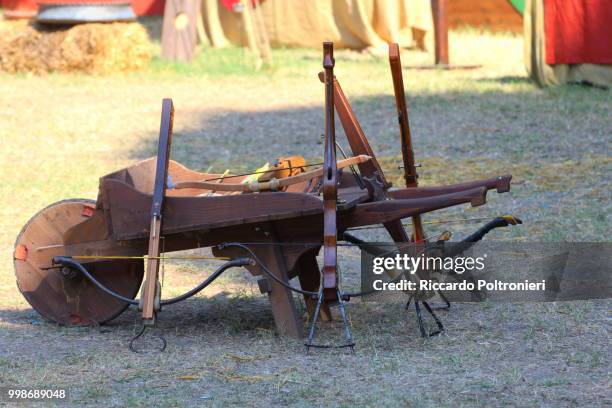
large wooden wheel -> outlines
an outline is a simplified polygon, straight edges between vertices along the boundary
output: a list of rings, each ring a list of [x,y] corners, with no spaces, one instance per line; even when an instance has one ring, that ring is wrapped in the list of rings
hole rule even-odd
[[[63,245],[64,233],[72,227],[86,220],[95,205],[95,201],[80,199],[69,199],[52,204],[33,216],[18,235],[15,245],[14,264],[18,287],[31,306],[46,318],[63,325],[75,325],[80,326],[104,323],[121,314],[129,305],[99,290],[78,272],[59,268],[52,268],[52,260],[37,254],[37,248],[49,246]],[[126,297],[134,298],[139,290],[144,271],[144,264],[142,259],[113,260],[86,264],[87,269],[104,285]]]

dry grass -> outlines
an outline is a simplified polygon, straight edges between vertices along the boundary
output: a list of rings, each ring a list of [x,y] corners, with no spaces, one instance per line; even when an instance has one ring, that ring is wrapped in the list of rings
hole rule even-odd
[[[90,24],[78,25],[71,28],[48,30],[25,24],[21,21],[13,22],[0,21],[0,72],[45,74],[52,72],[84,72],[89,74],[104,75],[116,72],[140,70],[148,66],[151,56],[152,47],[145,29],[140,23]]]
[[[299,342],[276,337],[267,300],[259,295],[251,279],[235,272],[195,299],[164,310],[159,327],[170,344],[166,353],[140,356],[128,352],[126,344],[133,332],[138,313],[132,309],[104,328],[63,328],[44,322],[23,300],[14,284],[11,255],[14,237],[30,216],[46,204],[69,197],[96,197],[97,177],[155,152],[161,97],[173,96],[176,109],[173,157],[193,168],[246,169],[286,153],[319,156],[323,91],[315,76],[320,68],[320,54],[314,51],[280,50],[274,57],[288,62],[269,71],[254,73],[237,50],[205,51],[193,67],[155,62],[147,73],[103,77],[52,75],[44,78],[0,75],[0,326],[0,385],[69,387],[72,406],[465,406],[602,406],[610,403],[609,301],[518,305],[461,304],[442,316],[448,330],[442,338],[421,340],[413,314],[405,315],[402,305],[349,304],[358,349],[355,356],[325,351],[306,358]],[[551,240],[606,240],[610,227],[610,118],[611,92],[573,86],[542,91],[523,78],[521,39],[507,36],[479,36],[471,33],[452,33],[453,61],[484,64],[480,70],[447,72],[405,71],[417,159],[423,162],[423,183],[451,182],[512,171],[519,183],[509,195],[492,195],[487,207],[466,211],[470,215],[513,213],[527,221],[523,227],[494,233],[490,239]],[[342,52],[337,55],[337,73],[375,149],[393,177],[399,147],[390,79],[385,61],[366,55]],[[211,266],[177,262],[167,266],[165,295],[171,296],[193,286]],[[343,272],[357,277],[358,254],[342,248]],[[411,52],[403,54],[405,62],[426,62],[426,55]],[[238,60],[246,65],[223,76],[223,67]],[[458,209],[426,217],[430,219],[465,215]],[[474,226],[458,228],[458,237]],[[213,68],[202,68],[207,58]]]

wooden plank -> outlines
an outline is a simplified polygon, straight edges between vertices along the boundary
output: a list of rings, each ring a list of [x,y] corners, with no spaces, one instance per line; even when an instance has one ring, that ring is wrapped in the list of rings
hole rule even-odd
[[[166,59],[186,62],[191,61],[194,53],[197,42],[197,19],[201,18],[200,9],[200,1],[196,0],[167,0],[165,5],[164,16],[162,31],[162,58]]]
[[[276,326],[279,334],[301,339],[303,335],[302,321],[297,312],[292,294],[290,291],[275,281],[271,280],[271,290],[269,297]],[[258,255],[262,261],[274,275],[286,283],[289,283],[288,272],[282,252],[282,248],[275,246],[267,246],[258,250]]]
[[[280,242],[274,224],[263,224],[251,231],[249,238],[260,244],[254,245],[245,244],[257,257],[268,270],[281,281],[289,285],[289,264],[291,255],[286,253],[286,248],[274,244]],[[298,314],[294,302],[292,292],[279,283],[263,274],[258,264],[244,266],[254,275],[264,275],[268,279],[271,289],[268,294],[278,334],[299,338],[303,337],[302,320]],[[226,256],[230,257],[245,256],[251,256],[242,249],[234,247],[222,248],[214,248],[212,253],[216,256]],[[312,251],[312,248],[303,248],[293,255],[300,257],[304,252]],[[294,269],[298,267],[294,265],[290,266]],[[318,252],[318,247],[313,250]],[[299,258],[293,257],[294,261]]]
[[[318,247],[315,251],[308,252],[301,257],[299,259],[295,267],[296,268],[295,275],[297,275],[302,289],[307,291],[316,292],[320,290],[320,269],[317,262],[316,256],[319,251]],[[310,296],[304,295],[304,300],[306,304],[308,314],[310,319],[312,319],[316,306],[317,299]],[[320,318],[324,321],[331,321],[332,317],[328,302],[325,300],[320,310]]]
[[[290,218],[297,218],[322,212],[322,201],[312,194],[275,192],[267,193],[215,196],[211,197],[166,197],[164,224],[161,233],[167,234],[193,230],[218,228],[247,223],[255,223]],[[146,206],[151,196],[137,191],[125,184],[115,180],[104,180],[105,188],[111,213],[113,233],[116,239],[131,239],[148,235],[150,221]]]

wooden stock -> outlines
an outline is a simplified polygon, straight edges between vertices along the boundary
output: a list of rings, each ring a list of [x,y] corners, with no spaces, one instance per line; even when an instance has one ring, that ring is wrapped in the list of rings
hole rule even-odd
[[[480,187],[469,190],[448,194],[440,195],[433,197],[382,201],[366,203],[357,205],[355,209],[347,213],[342,219],[341,223],[342,227],[347,228],[384,223],[395,221],[432,211],[465,203],[469,203],[473,206],[478,206],[483,205],[486,201],[487,187]]]
[[[440,186],[424,187],[389,190],[388,193],[389,197],[396,199],[408,199],[434,197],[434,196],[455,193],[481,187],[483,187],[489,190],[496,189],[499,194],[510,190],[510,183],[512,176],[507,175],[488,179],[451,185],[445,186]]]
[[[336,148],[334,118],[334,87],[333,83],[334,73],[333,42],[325,42],[323,46],[324,50],[323,66],[325,70],[325,146],[323,172],[324,229],[323,280],[324,295],[326,299],[333,299],[337,297],[337,190]]]

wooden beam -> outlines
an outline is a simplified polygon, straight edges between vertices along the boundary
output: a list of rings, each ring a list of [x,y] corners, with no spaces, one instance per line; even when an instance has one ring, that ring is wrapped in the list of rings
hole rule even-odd
[[[163,99],[160,129],[160,133],[157,157],[156,173],[151,210],[151,218],[147,266],[146,273],[146,277],[143,286],[141,298],[142,316],[143,321],[148,324],[154,324],[155,314],[158,308],[157,301],[161,295],[158,280],[160,248],[160,239],[163,207],[167,184],[167,177],[172,137],[173,121],[174,111],[173,104],[171,99]]]
[[[197,21],[202,18],[200,10],[201,4],[199,0],[167,0],[165,6],[162,33],[162,50],[161,55],[164,59],[187,62],[191,61],[194,54],[198,36],[197,31]]]
[[[449,66],[448,29],[447,0],[431,0],[434,31],[435,53],[435,64],[438,65]]]

